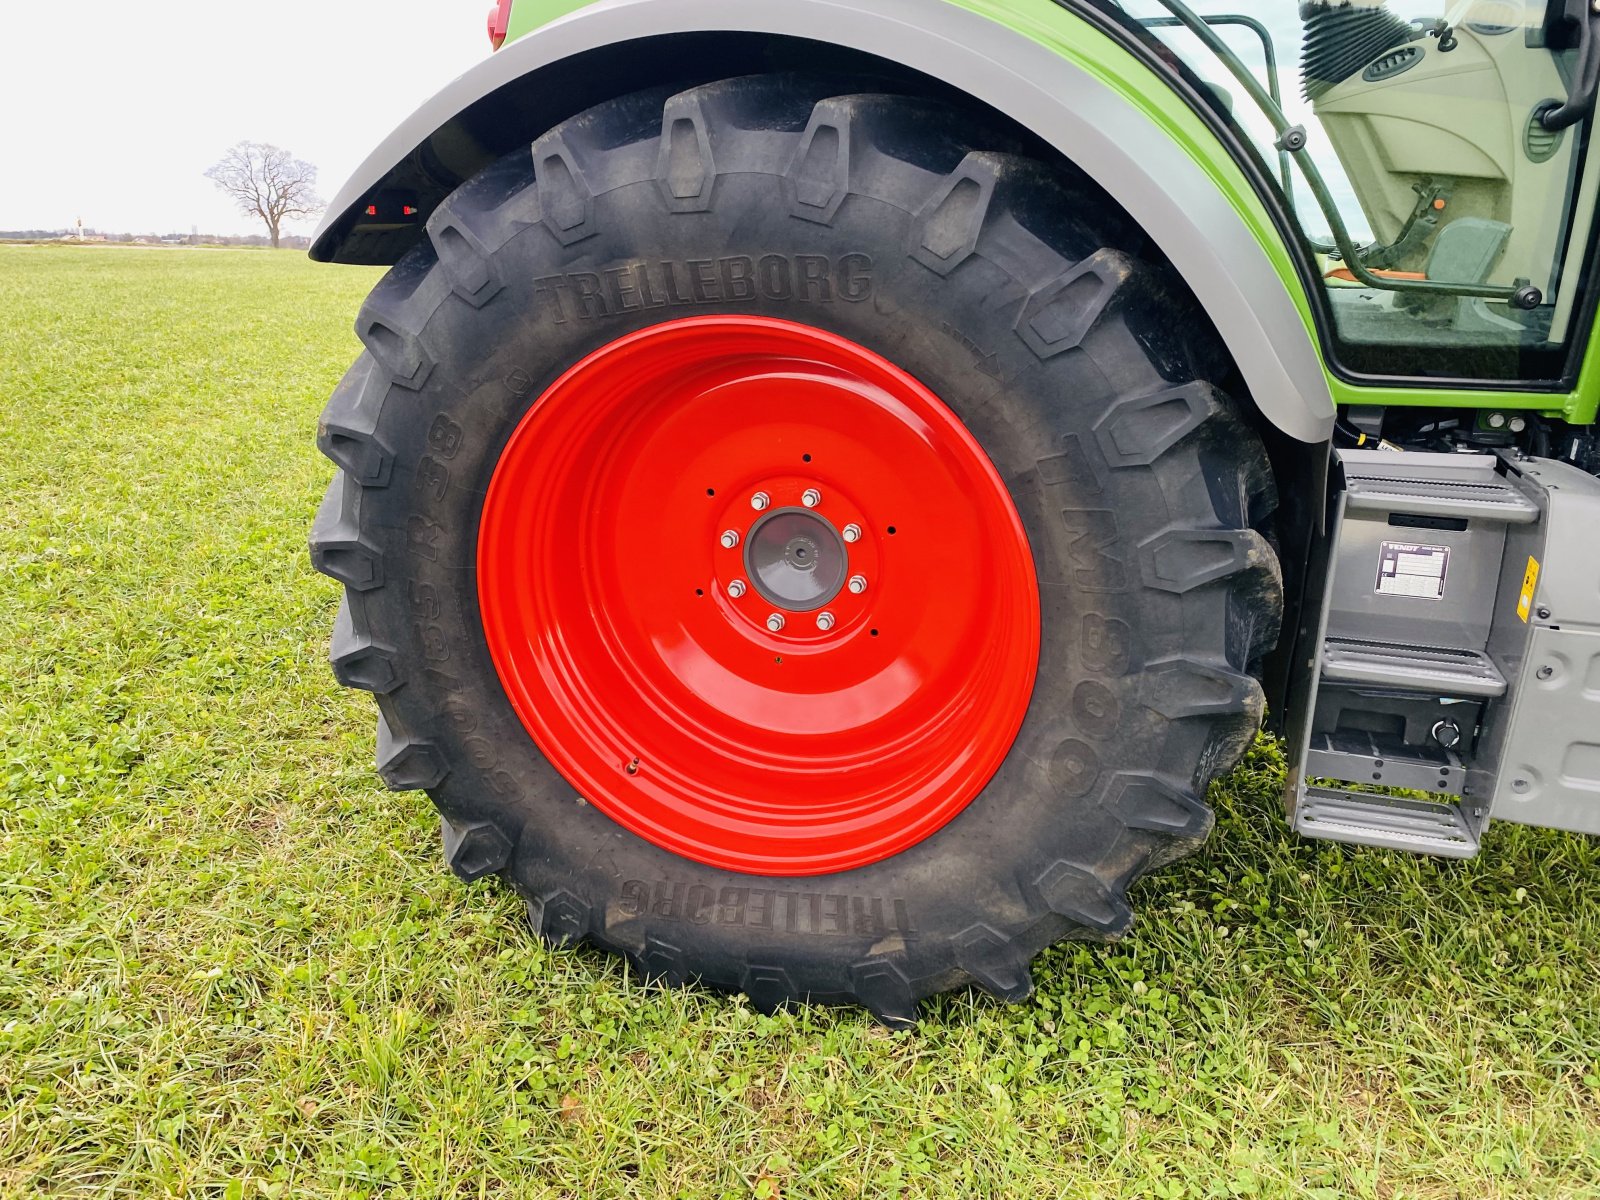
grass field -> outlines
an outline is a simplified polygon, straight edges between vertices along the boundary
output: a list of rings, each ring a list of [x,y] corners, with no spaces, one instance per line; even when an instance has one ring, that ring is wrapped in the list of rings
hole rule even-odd
[[[436,820],[422,794],[387,794],[374,779],[371,699],[336,689],[323,657],[338,588],[309,571],[305,535],[330,470],[312,446],[317,410],[357,348],[349,327],[375,272],[314,266],[293,253],[0,247],[0,885],[0,1196],[781,1197],[1600,1197],[1600,841],[1496,825],[1479,860],[1452,863],[1293,841],[1275,809],[1280,760],[1266,742],[1215,796],[1220,823],[1209,849],[1138,887],[1139,924],[1120,947],[1053,950],[1037,964],[1038,997],[1016,1008],[964,993],[929,1004],[919,1032],[890,1036],[857,1011],[756,1014],[738,999],[643,985],[614,960],[534,944],[513,898],[494,882],[462,887],[439,864]]]

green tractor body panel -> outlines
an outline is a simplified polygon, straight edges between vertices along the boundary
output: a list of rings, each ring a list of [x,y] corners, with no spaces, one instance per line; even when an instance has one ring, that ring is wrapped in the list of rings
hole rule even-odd
[[[1340,406],[1377,406],[1387,408],[1479,409],[1487,411],[1515,411],[1535,413],[1577,425],[1593,423],[1600,403],[1600,365],[1591,339],[1575,384],[1571,389],[1556,393],[1519,390],[1468,390],[1449,388],[1395,386],[1381,383],[1361,384],[1348,382],[1329,372],[1329,384],[1335,403]]]
[[[507,42],[513,41],[545,25],[558,18],[589,4],[593,0],[519,0],[513,5],[507,31]]]

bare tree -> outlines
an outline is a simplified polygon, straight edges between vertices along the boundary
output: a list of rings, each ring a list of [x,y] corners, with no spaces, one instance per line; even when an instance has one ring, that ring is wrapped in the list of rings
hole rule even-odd
[[[313,165],[293,157],[289,152],[273,145],[242,140],[232,148],[204,174],[233,199],[241,212],[259,217],[266,224],[272,248],[278,248],[282,222],[288,218],[317,215],[325,204],[314,192],[317,170]]]

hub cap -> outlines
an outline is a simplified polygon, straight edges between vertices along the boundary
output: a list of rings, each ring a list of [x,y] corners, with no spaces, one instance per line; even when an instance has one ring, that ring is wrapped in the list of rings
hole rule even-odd
[[[844,584],[848,559],[843,538],[827,519],[804,508],[780,510],[762,518],[752,528],[746,543],[745,568],[760,595],[771,603],[795,611],[810,611],[830,602]]]
[[[509,440],[488,488],[478,542],[479,596],[489,650],[511,703],[538,746],[580,793],[621,825],[676,854],[725,869],[769,875],[813,875],[866,865],[902,851],[942,827],[981,791],[1008,752],[1029,704],[1038,659],[1040,603],[1022,524],[995,469],[959,420],[919,382],[862,346],[815,328],[764,317],[684,318],[623,337],[573,366],[531,408]]]

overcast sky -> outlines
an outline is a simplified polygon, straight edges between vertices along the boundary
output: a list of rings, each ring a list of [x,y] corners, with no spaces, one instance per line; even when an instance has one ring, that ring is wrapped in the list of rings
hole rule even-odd
[[[247,139],[279,145],[319,167],[319,194],[329,200],[372,148],[427,97],[490,53],[485,28],[486,0],[0,0],[0,230],[70,228],[76,219],[104,232],[261,233],[260,221],[240,214],[202,173],[233,143]],[[1312,120],[1297,96],[1299,27],[1294,5],[1282,0],[1197,0],[1201,10],[1241,7],[1273,17],[1290,119]],[[1324,138],[1314,136],[1313,147],[1352,224],[1364,224]],[[1166,35],[1208,76],[1229,85],[1227,74],[1176,32]],[[1225,35],[1253,65],[1259,65],[1260,47],[1230,28]],[[1132,0],[1131,11],[1161,11],[1147,0]],[[1302,197],[1307,220],[1321,232],[1322,222]],[[286,232],[310,233],[311,221],[286,226]],[[1251,106],[1242,99],[1235,109],[1250,119]]]
[[[484,24],[489,0],[208,0],[11,0],[0,17],[0,229],[68,228],[80,215],[86,225],[110,232],[264,233],[259,221],[242,216],[202,173],[234,142],[246,139],[278,144],[319,167],[319,193],[328,200],[385,135],[428,96],[490,52]],[[287,231],[310,232],[313,221]]]

